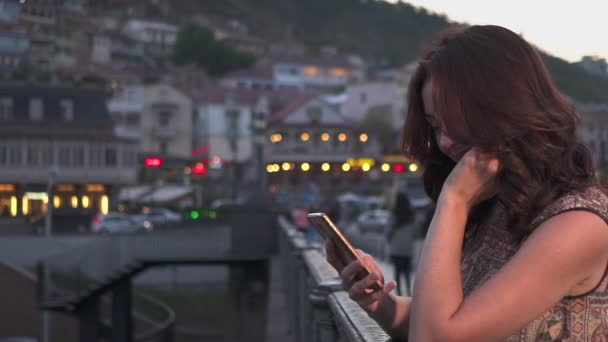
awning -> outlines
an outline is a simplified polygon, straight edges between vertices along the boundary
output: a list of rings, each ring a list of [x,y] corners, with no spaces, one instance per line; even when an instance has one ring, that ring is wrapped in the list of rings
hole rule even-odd
[[[194,193],[195,189],[189,186],[171,185],[165,185],[157,188],[152,192],[138,199],[139,202],[147,202],[162,203],[171,202],[185,197]]]
[[[136,201],[147,193],[151,191],[152,186],[148,185],[138,186],[128,187],[122,188],[119,193],[119,201]]]

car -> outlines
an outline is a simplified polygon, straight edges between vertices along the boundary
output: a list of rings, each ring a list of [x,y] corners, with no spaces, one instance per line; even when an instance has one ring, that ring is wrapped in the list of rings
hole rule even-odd
[[[100,213],[94,216],[91,226],[91,230],[93,233],[110,234],[133,233],[146,230],[142,223],[141,225],[126,214],[117,212],[110,212],[107,214],[102,214]]]
[[[391,214],[388,210],[378,209],[373,210],[369,210],[362,213],[357,217],[357,225],[359,229],[360,233],[365,234],[369,233],[373,233],[384,234],[388,228],[390,224]]]
[[[178,224],[182,222],[182,216],[177,213],[165,208],[144,208],[142,216],[144,222],[147,221],[156,227],[163,226],[174,225]]]

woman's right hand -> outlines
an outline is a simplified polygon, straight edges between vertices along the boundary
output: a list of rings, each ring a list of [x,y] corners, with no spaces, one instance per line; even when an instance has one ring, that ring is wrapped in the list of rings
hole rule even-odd
[[[365,253],[360,250],[356,250],[360,260],[355,260],[347,265],[341,257],[337,245],[330,239],[326,241],[326,259],[338,272],[342,280],[342,285],[345,291],[349,292],[349,297],[368,313],[373,313],[377,312],[383,300],[387,299],[389,293],[396,288],[396,283],[392,281],[384,285],[382,290],[373,289],[372,285],[379,280],[384,284],[383,274],[380,268],[371,256]],[[356,280],[356,275],[360,273],[364,268],[363,263],[367,266],[371,273],[362,279]]]

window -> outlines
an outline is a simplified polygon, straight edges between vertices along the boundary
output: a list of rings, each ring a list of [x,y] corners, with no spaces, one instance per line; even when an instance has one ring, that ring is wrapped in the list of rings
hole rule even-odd
[[[128,167],[137,165],[136,164],[136,154],[134,150],[129,148],[124,148],[123,153],[122,166]]]
[[[78,167],[83,167],[84,165],[84,150],[83,146],[73,146],[72,151],[72,162],[73,166]]]
[[[53,146],[50,142],[46,142],[41,145],[41,162],[43,166],[48,166],[53,165],[54,161],[54,151]]]
[[[159,115],[159,126],[162,127],[168,127],[169,125],[171,114],[172,113],[166,112],[160,112]]]
[[[29,116],[30,120],[35,121],[39,121],[43,119],[43,104],[42,99],[38,98],[32,98],[34,99],[30,99],[29,106]]]
[[[60,107],[61,113],[63,120],[68,122],[74,120],[74,104],[72,100],[66,99],[64,99],[60,101]]]
[[[4,165],[7,163],[8,159],[7,146],[5,142],[4,141],[0,141],[0,165]]]
[[[103,158],[102,145],[98,143],[92,143],[90,147],[90,161],[89,163],[91,167],[100,167],[104,164],[102,162]]]
[[[70,148],[69,146],[63,145],[59,147],[59,154],[58,159],[60,168],[61,167],[71,167]]]
[[[0,120],[9,120],[13,119],[13,99],[11,98],[1,98],[0,101]]]
[[[22,155],[21,149],[21,145],[17,143],[13,143],[8,145],[8,164],[10,165],[17,166],[21,165]]]
[[[26,161],[28,166],[37,166],[39,162],[39,145],[35,143],[31,142],[29,142],[27,146],[27,159]]]
[[[168,152],[168,146],[167,142],[161,142],[160,145],[160,151],[159,151],[161,154],[166,155]]]
[[[321,118],[322,111],[320,107],[311,107],[307,109],[307,115],[311,123],[319,123]]]
[[[105,152],[105,166],[109,167],[113,167],[117,166],[117,152],[115,148],[113,147],[106,147]]]

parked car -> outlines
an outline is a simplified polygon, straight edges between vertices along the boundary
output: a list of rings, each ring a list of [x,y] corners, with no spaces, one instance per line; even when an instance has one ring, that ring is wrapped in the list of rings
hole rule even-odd
[[[147,221],[156,227],[161,226],[173,225],[178,224],[182,222],[182,217],[180,214],[165,208],[144,208],[142,216],[143,216],[144,221]]]
[[[94,217],[91,228],[91,231],[95,233],[110,234],[133,233],[146,230],[142,222],[141,225],[127,214],[116,212],[111,212],[107,214],[98,214]]]
[[[389,227],[391,216],[389,210],[377,209],[366,211],[359,215],[357,219],[357,225],[359,228],[360,233],[364,234],[368,233],[372,233],[384,234]]]

